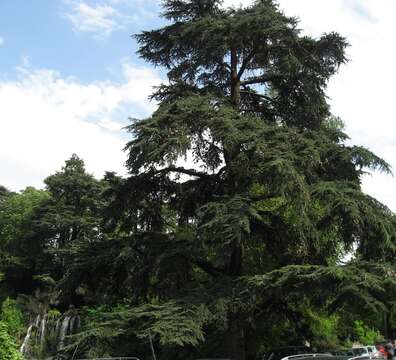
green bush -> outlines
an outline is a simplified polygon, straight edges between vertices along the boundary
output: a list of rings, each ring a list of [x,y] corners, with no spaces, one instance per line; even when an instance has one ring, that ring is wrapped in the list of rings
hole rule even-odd
[[[357,339],[356,340],[363,345],[368,345],[373,344],[378,340],[382,338],[381,334],[376,330],[368,327],[362,320],[356,320],[354,323],[356,337]]]
[[[22,360],[24,359],[20,352],[19,352],[15,343],[10,335],[9,335],[6,324],[0,321],[0,359],[3,360]]]
[[[334,314],[330,315],[323,313],[318,312],[311,309],[307,308],[306,313],[308,315],[307,318],[311,333],[312,338],[310,339],[311,345],[320,349],[331,349],[336,348],[340,346],[340,340],[338,337],[337,328],[339,320],[338,316]]]
[[[19,339],[21,335],[24,330],[24,320],[23,315],[21,311],[17,306],[15,300],[8,298],[2,303],[0,319],[3,323],[7,325],[8,333],[16,339]]]

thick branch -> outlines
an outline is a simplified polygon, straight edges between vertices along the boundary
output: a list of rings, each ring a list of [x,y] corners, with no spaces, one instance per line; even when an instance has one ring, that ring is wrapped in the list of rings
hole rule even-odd
[[[190,259],[193,263],[204,271],[208,274],[216,277],[222,275],[226,273],[226,270],[223,268],[216,267],[207,261],[202,259]]]
[[[242,79],[241,78],[249,63],[251,61],[255,54],[255,52],[253,49],[252,52],[245,58],[244,59],[240,68],[237,75],[238,79]]]
[[[271,102],[272,102],[275,100],[263,94],[258,93],[250,90],[241,90],[241,93],[248,94],[262,98],[267,100]]]
[[[271,81],[282,78],[283,77],[279,74],[265,74],[265,75],[249,78],[245,80],[241,81],[241,85],[259,84]]]
[[[208,178],[212,176],[212,175],[200,172],[193,169],[186,169],[182,167],[177,167],[171,166],[163,169],[152,171],[151,174],[157,174],[162,173],[173,172],[180,173],[192,176],[203,178]]]
[[[229,64],[225,62],[219,62],[220,67],[221,66],[224,66],[229,70],[231,71],[232,69],[230,65],[231,64]]]

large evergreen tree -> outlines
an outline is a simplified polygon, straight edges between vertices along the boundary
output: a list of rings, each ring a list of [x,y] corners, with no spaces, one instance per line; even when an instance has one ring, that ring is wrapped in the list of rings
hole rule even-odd
[[[163,359],[193,359],[195,355],[226,356],[235,360],[255,359],[259,344],[268,344],[272,333],[281,322],[296,331],[279,333],[279,342],[308,340],[312,334],[306,324],[307,308],[317,308],[322,312],[359,307],[368,311],[383,309],[386,292],[393,288],[391,270],[395,249],[395,219],[389,209],[361,191],[361,177],[367,169],[389,172],[389,165],[365,148],[349,145],[340,120],[332,116],[325,95],[328,80],[345,61],[346,39],[335,33],[325,34],[318,39],[302,35],[296,19],[285,16],[273,0],[259,0],[247,8],[223,9],[218,0],[164,0],[164,14],[169,23],[162,28],[136,35],[140,46],[139,54],[150,63],[167,68],[169,83],[158,88],[153,97],[159,101],[159,108],[150,118],[133,122],[129,129],[133,138],[126,146],[130,176],[126,181],[110,175],[108,193],[117,215],[106,224],[116,230],[117,242],[104,239],[91,247],[80,248],[76,255],[75,270],[82,260],[94,256],[105,262],[100,255],[108,248],[113,260],[124,264],[118,278],[124,290],[124,305],[105,315],[109,320],[101,324],[97,321],[80,336],[80,349],[102,334],[109,338],[151,337],[161,346]],[[343,261],[347,253],[354,254],[351,261]],[[117,332],[109,331],[116,324]]]

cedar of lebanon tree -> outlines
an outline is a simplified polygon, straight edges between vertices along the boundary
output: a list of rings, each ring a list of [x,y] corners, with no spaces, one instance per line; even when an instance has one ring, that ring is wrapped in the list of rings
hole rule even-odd
[[[359,305],[365,311],[382,309],[385,294],[394,283],[389,276],[395,249],[395,217],[386,207],[361,191],[361,177],[366,169],[390,172],[387,163],[363,147],[347,145],[341,122],[331,114],[325,93],[328,81],[345,61],[346,40],[337,33],[328,33],[317,39],[301,34],[297,19],[286,16],[273,0],[259,0],[249,7],[225,9],[218,0],[164,0],[163,15],[168,22],[164,27],[137,35],[140,56],[152,64],[166,69],[169,81],[157,89],[153,96],[159,103],[159,107],[150,118],[133,122],[128,128],[134,138],[127,144],[129,179],[121,180],[109,175],[108,180],[116,189],[111,195],[119,217],[110,221],[128,241],[128,245],[120,245],[120,254],[130,254],[131,263],[124,289],[129,289],[131,308],[120,315],[116,326],[146,339],[151,334],[156,344],[162,345],[162,358],[228,357],[235,360],[254,359],[257,354],[257,344],[270,334],[272,326],[285,321],[296,328],[300,337],[293,340],[302,342],[310,337],[304,325],[304,305],[308,304],[324,311]],[[344,254],[354,250],[353,260],[343,264]]]

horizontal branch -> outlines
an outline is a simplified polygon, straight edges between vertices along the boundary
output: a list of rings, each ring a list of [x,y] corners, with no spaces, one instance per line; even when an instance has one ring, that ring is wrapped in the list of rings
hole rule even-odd
[[[248,78],[248,79],[241,81],[241,85],[246,85],[263,83],[271,81],[282,78],[282,75],[278,74],[265,74],[265,75]]]
[[[155,174],[173,172],[179,173],[202,178],[208,178],[212,176],[209,174],[197,171],[194,169],[186,169],[182,167],[177,167],[171,166],[166,168],[158,170],[152,171],[151,174]]]
[[[258,93],[250,90],[241,90],[241,93],[244,94],[248,94],[262,98],[268,100],[268,101],[272,102],[275,100],[263,94]]]
[[[226,272],[227,271],[223,268],[217,267],[213,265],[209,262],[205,260],[201,259],[190,259],[190,261],[200,268],[200,269],[204,271],[208,274],[215,277],[220,275],[224,275]]]

